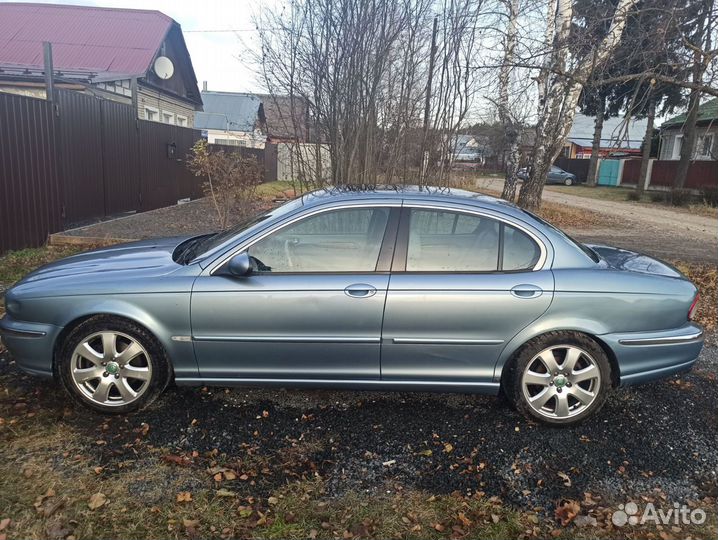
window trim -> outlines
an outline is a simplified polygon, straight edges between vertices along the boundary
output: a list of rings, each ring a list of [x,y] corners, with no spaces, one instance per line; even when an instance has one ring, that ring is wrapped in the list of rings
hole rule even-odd
[[[695,158],[702,161],[705,160],[712,160],[712,150],[714,145],[715,137],[715,133],[707,132],[702,134],[698,134],[698,138],[696,142],[697,147],[696,148]],[[702,151],[699,147],[702,143],[704,138],[709,139],[708,150],[707,154],[702,153]],[[699,149],[701,151],[699,154]]]
[[[143,105],[144,111],[145,120],[148,121],[157,122],[161,122],[161,117],[160,110],[157,108],[147,105]],[[156,114],[158,119],[156,120],[148,118],[147,111],[151,112],[154,114]]]
[[[175,123],[176,121],[176,117],[175,113],[168,111],[161,111],[160,115],[161,117],[161,123],[168,125],[176,125]],[[165,116],[168,116],[171,121],[165,122]]]
[[[354,209],[390,208],[389,217],[377,259],[377,265],[373,271],[324,271],[302,272],[270,272],[252,275],[271,276],[287,276],[326,275],[389,274],[391,270],[391,263],[395,253],[396,237],[399,226],[399,215],[401,208],[401,201],[395,203],[376,203],[370,204],[362,203],[318,208],[314,211],[297,215],[283,222],[264,231],[257,236],[246,241],[236,248],[230,250],[227,256],[219,257],[220,261],[212,266],[208,273],[211,277],[219,273],[232,257],[250,249],[255,244],[268,236],[302,220],[324,213],[337,210]]]
[[[189,127],[188,124],[188,117],[181,115],[177,114],[175,117],[177,127]],[[179,122],[180,120],[184,120],[184,124],[180,124]]]
[[[446,207],[405,203],[402,208],[401,216],[392,265],[392,273],[396,273],[412,275],[466,275],[479,274],[483,275],[524,273],[538,271],[542,269],[547,259],[547,250],[543,241],[535,234],[526,227],[508,219],[486,212],[471,209]],[[430,270],[426,271],[406,270],[407,261],[411,210],[416,208],[433,210],[441,212],[451,212],[461,214],[467,214],[494,220],[499,223],[499,259],[496,270],[480,271],[468,271],[464,270],[456,271],[436,271]],[[529,268],[514,270],[503,270],[503,240],[505,224],[511,226],[525,233],[538,245],[540,252],[539,259],[533,268]]]

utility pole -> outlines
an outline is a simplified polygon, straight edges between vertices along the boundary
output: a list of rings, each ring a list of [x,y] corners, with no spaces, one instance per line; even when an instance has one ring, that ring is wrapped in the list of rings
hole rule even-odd
[[[421,184],[425,184],[425,179],[428,166],[429,153],[427,147],[429,126],[431,98],[434,66],[437,47],[438,21],[438,14],[434,19],[433,24],[431,50],[430,49],[429,71],[428,76],[423,125],[422,159],[421,170]]]
[[[53,102],[54,100],[54,82],[53,67],[52,46],[50,42],[43,42],[44,64],[44,70],[46,93],[46,100]]]

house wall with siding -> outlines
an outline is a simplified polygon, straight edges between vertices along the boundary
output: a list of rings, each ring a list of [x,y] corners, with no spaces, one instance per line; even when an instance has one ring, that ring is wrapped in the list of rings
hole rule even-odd
[[[191,127],[194,126],[194,108],[191,104],[162,93],[142,85],[138,85],[138,118],[147,120],[146,107],[158,110],[160,115],[159,121],[162,121],[162,113],[166,112],[173,113],[175,120],[175,125],[177,114],[187,118],[187,126]]]
[[[677,136],[683,134],[679,126],[674,128],[668,128],[663,131],[661,135],[661,145],[659,158],[662,160],[670,160],[677,159],[674,155],[674,148],[676,144]],[[712,151],[712,156],[718,156],[718,124],[707,128],[699,126],[697,131],[698,139],[699,139],[701,135],[709,134],[713,134]],[[696,157],[694,148],[694,158]]]

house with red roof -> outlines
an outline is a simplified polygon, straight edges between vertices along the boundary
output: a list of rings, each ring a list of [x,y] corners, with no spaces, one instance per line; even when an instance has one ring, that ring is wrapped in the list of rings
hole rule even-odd
[[[137,118],[189,127],[193,127],[195,111],[202,111],[202,101],[191,59],[179,23],[159,11],[147,10],[11,2],[0,4],[0,91],[45,98],[45,67],[43,43],[50,42],[52,49],[52,62],[55,87],[77,91],[133,105],[137,110]]]

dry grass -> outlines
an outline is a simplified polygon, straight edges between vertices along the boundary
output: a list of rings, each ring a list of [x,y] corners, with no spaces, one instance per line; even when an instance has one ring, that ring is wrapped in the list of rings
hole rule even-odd
[[[715,265],[688,263],[679,260],[672,263],[693,282],[698,287],[701,297],[696,311],[695,320],[706,329],[706,333],[710,336],[715,333],[718,326],[718,307],[716,301],[718,298],[718,269]]]

